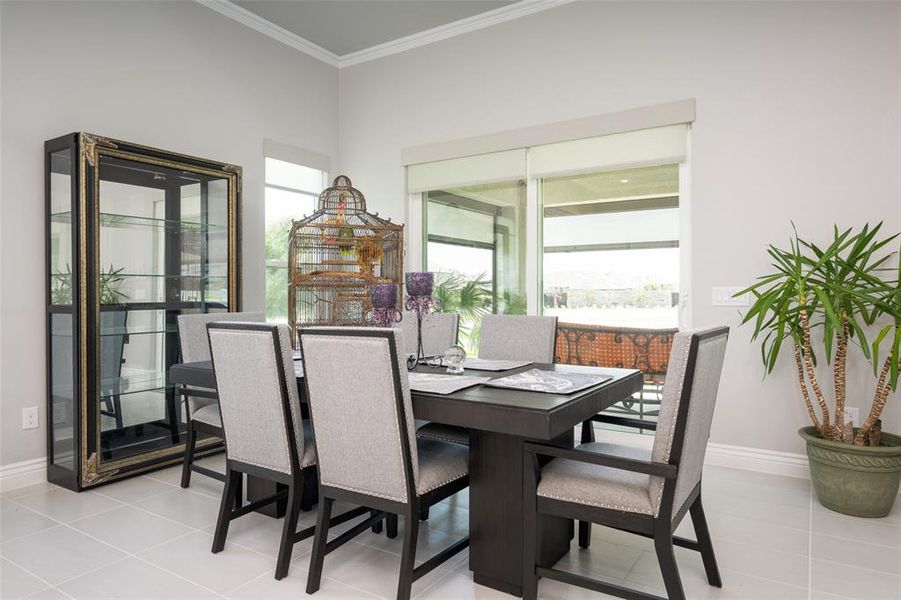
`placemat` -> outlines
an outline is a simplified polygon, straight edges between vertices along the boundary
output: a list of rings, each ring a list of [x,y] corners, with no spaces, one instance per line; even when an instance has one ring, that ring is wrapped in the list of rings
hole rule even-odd
[[[518,368],[532,364],[532,361],[498,360],[493,360],[477,358],[466,358],[463,364],[464,369],[488,371],[503,371]]]
[[[547,393],[566,394],[571,394],[604,382],[614,377],[606,375],[595,375],[580,373],[570,373],[533,369],[527,371],[491,380],[487,385],[494,387],[514,389]]]
[[[412,390],[429,393],[446,394],[450,394],[463,389],[482,384],[490,381],[490,377],[462,376],[412,372],[408,374],[411,391]]]

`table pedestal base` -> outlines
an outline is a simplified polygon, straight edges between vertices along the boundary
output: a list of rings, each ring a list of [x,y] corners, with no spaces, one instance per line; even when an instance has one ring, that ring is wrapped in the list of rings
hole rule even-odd
[[[521,437],[474,430],[470,436],[470,566],[475,582],[516,596],[522,596],[523,500],[523,443],[527,440]],[[568,552],[573,535],[573,521],[561,518],[542,516],[539,522],[542,532],[541,564],[552,565]],[[563,447],[573,447],[573,435],[571,430],[550,442]]]

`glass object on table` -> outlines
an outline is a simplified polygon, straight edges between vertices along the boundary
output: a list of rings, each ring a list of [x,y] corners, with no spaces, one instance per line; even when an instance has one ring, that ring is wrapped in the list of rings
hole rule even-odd
[[[444,352],[444,363],[447,368],[447,373],[454,374],[460,374],[464,372],[464,368],[463,365],[466,358],[466,351],[461,345],[453,345]]]

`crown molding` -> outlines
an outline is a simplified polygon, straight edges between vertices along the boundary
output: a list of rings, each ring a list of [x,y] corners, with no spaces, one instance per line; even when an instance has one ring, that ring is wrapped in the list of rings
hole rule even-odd
[[[227,0],[195,0],[200,4],[255,30],[271,38],[328,64],[339,68],[339,59],[338,55],[261,17]]]
[[[439,41],[488,27],[573,2],[575,0],[521,0],[512,4],[439,26],[348,54],[339,57],[339,68],[348,67],[430,44]]]
[[[524,0],[492,10],[426,30],[348,54],[340,56],[251,12],[228,0],[195,0],[199,3],[221,14],[291,47],[333,66],[341,68],[360,64],[512,20],[569,3],[575,0]]]

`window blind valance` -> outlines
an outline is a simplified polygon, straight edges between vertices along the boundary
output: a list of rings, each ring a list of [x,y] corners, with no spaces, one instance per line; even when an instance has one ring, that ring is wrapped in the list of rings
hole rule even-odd
[[[595,171],[603,171],[626,167],[678,163],[686,159],[687,151],[688,123],[666,126],[537,146],[529,148],[529,177],[545,177]]]
[[[408,166],[408,192],[414,193],[496,182],[526,179],[526,149],[517,149],[412,165]]]

